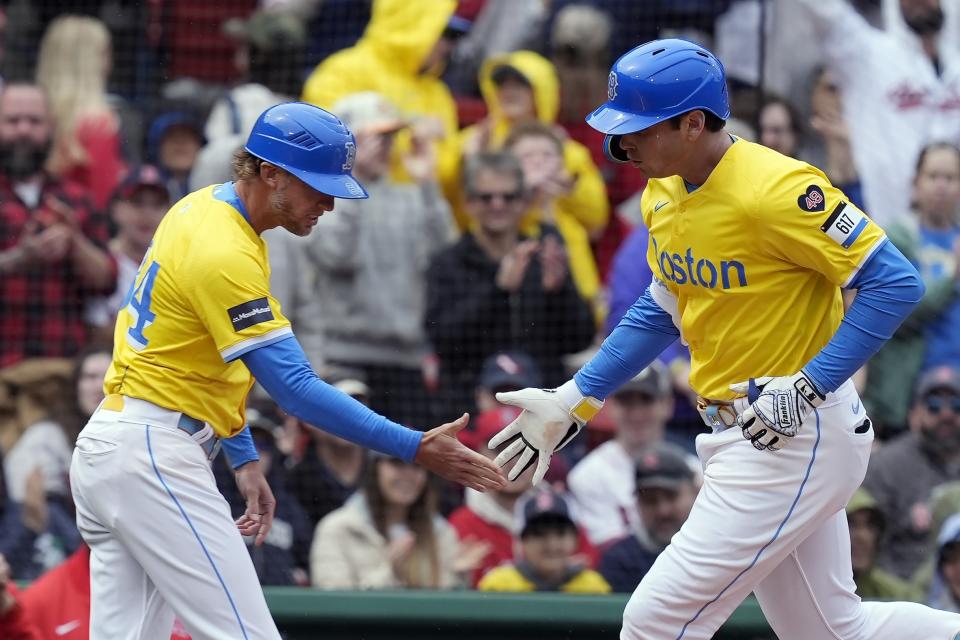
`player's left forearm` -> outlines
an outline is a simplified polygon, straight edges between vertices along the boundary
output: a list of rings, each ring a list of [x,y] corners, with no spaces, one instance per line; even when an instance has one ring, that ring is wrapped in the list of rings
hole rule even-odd
[[[891,243],[884,239],[884,243],[861,269],[848,287],[858,289],[857,295],[832,340],[802,369],[823,394],[834,391],[857,371],[892,335],[924,295],[924,285],[917,271]]]
[[[614,330],[604,341],[599,352],[573,377],[582,395],[602,400],[648,365],[680,335],[669,313],[663,310],[654,300],[648,289],[630,309]]]
[[[322,381],[311,368],[305,354],[296,339],[292,336],[278,342],[258,348],[243,355],[241,359],[251,372],[283,410],[311,425],[367,448],[373,449],[412,462],[424,434],[393,422],[369,409],[359,402]]]
[[[81,233],[77,233],[74,238],[72,255],[74,264],[84,284],[88,287],[95,290],[112,291],[116,284],[116,270],[113,262],[107,253],[95,245]]]

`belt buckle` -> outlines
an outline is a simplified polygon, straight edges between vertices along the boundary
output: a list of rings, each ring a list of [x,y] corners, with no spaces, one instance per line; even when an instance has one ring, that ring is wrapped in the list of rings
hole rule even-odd
[[[719,415],[719,407],[715,405],[708,405],[705,409],[705,414],[710,423],[711,426],[717,428],[722,428],[726,426],[722,421]]]
[[[717,431],[722,431],[736,424],[736,413],[731,404],[720,404],[712,402],[703,398],[697,398],[697,408],[703,419],[706,425]],[[729,419],[729,422],[723,418]]]
[[[717,406],[712,404],[704,398],[697,398],[697,409],[706,425],[716,430],[723,428],[723,426],[720,420]]]

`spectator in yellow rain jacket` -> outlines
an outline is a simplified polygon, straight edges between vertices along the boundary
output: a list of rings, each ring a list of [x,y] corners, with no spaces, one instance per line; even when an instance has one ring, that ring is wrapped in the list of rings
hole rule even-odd
[[[489,58],[481,67],[479,82],[490,115],[478,124],[464,129],[460,135],[461,155],[501,148],[518,125],[537,121],[553,126],[559,109],[559,84],[554,66],[546,59],[533,51],[518,51]],[[599,279],[588,236],[599,234],[606,224],[609,216],[609,204],[603,179],[586,147],[567,137],[561,128],[554,127],[562,142],[562,169],[556,177],[556,186],[563,191],[555,200],[553,217],[567,246],[574,282],[582,296],[591,301],[596,299],[599,288]],[[468,223],[462,190],[458,180],[447,184],[448,197],[453,205],[458,224],[464,229]],[[524,221],[524,232],[534,233],[543,213],[534,206]]]
[[[391,175],[397,180],[410,182],[400,159],[410,146],[411,135],[424,139],[435,139],[438,145],[438,177],[443,180],[446,174],[457,171],[459,154],[455,135],[459,128],[455,103],[451,93],[440,77],[452,51],[455,40],[470,23],[454,15],[457,0],[430,0],[430,11],[424,11],[421,3],[407,0],[374,0],[370,22],[357,44],[334,54],[322,61],[309,76],[304,86],[302,100],[327,109],[344,96],[366,91],[379,93],[398,106],[411,125],[410,130],[398,134],[392,158]]]
[[[587,231],[581,223],[566,210],[574,179],[566,170],[563,163],[563,139],[557,132],[558,128],[538,121],[530,121],[515,126],[504,144],[520,161],[531,200],[525,218],[525,224],[532,221],[556,226],[563,239],[569,261],[572,278],[579,294],[592,304],[597,322],[604,322],[606,305],[600,293],[600,281],[596,262]]]

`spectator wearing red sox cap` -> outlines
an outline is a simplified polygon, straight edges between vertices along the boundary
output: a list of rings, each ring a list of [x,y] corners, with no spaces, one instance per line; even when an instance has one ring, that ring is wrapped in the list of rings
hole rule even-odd
[[[526,499],[521,508],[521,524],[519,528],[519,552],[512,563],[495,568],[485,575],[478,585],[479,590],[492,591],[557,591],[573,593],[606,593],[610,591],[610,587],[600,574],[588,568],[583,557],[577,553],[579,531],[566,500],[551,490],[535,492]]]
[[[110,253],[116,261],[118,269],[117,286],[112,295],[97,300],[88,307],[87,314],[89,323],[112,333],[113,326],[126,294],[135,277],[138,268],[149,246],[157,227],[171,204],[166,185],[159,169],[153,165],[143,164],[132,169],[118,186],[111,197],[109,208],[110,217],[117,230],[117,235],[107,244]]]
[[[634,524],[629,534],[611,546],[602,556],[598,569],[616,592],[632,592],[646,574],[659,554],[663,551],[688,517],[698,491],[698,478],[683,450],[672,444],[661,444],[640,452],[635,461],[635,499],[641,523]]]
[[[518,350],[497,352],[487,357],[482,366],[474,393],[476,407],[478,413],[502,406],[495,398],[497,392],[513,391],[529,387],[542,387],[542,377],[535,361],[525,352]]]
[[[606,545],[626,535],[639,524],[634,485],[634,461],[641,451],[664,442],[667,434],[666,424],[673,412],[674,405],[670,373],[659,361],[655,361],[616,391],[611,397],[608,411],[614,427],[615,436],[592,451],[571,470],[567,480],[581,523],[593,544],[600,546]],[[697,460],[690,455],[692,463]]]

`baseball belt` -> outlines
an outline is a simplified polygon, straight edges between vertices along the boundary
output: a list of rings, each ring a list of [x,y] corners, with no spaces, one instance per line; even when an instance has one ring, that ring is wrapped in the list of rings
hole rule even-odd
[[[106,396],[99,409],[122,413],[126,411],[135,414],[161,415],[165,418],[170,418],[172,424],[189,435],[202,449],[206,455],[208,460],[213,460],[219,452],[221,444],[220,440],[215,434],[211,426],[200,420],[179,412],[168,410],[141,399],[129,397],[118,394],[111,394]]]

